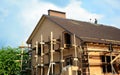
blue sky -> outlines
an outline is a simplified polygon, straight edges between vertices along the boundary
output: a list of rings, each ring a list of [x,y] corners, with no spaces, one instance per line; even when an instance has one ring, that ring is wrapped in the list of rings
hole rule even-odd
[[[67,18],[79,20],[85,21],[89,21],[90,17],[93,21],[95,17],[96,18],[98,19],[98,23],[113,26],[119,28],[120,28],[120,0],[1,0],[0,3],[0,40],[0,47],[7,46],[18,47],[22,42],[26,42],[26,41],[34,28],[42,15],[43,14],[47,14],[47,10],[51,9],[56,10],[62,11],[67,13]]]

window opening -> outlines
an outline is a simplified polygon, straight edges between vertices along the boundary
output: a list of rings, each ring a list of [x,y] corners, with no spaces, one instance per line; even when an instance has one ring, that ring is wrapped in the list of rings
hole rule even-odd
[[[41,47],[39,47],[38,50],[38,54],[40,57],[41,53]]]
[[[65,43],[67,47],[70,47],[71,43],[71,35],[67,33],[64,34]]]
[[[108,73],[112,72],[111,64],[110,63],[111,59],[110,56],[101,56],[101,60],[103,64],[102,63],[102,67],[103,73]],[[114,58],[114,56],[111,57]]]
[[[70,57],[65,59],[66,61],[66,66],[71,65],[73,65],[72,58]]]

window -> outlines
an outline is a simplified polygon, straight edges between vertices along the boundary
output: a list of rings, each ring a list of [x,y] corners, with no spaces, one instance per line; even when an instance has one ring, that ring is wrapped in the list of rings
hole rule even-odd
[[[41,47],[39,47],[38,50],[38,55],[41,55]]]
[[[40,57],[41,53],[41,47],[39,45],[38,50],[37,56],[38,54]],[[33,50],[35,50],[35,54],[36,52],[36,47],[34,47]]]
[[[108,73],[112,72],[111,63],[110,65],[111,58],[110,56],[101,56],[101,60],[103,64],[102,67],[103,73]],[[113,56],[112,56],[113,59],[115,57]]]
[[[66,47],[70,47],[71,43],[71,35],[67,33],[64,34],[64,39],[66,46]]]
[[[41,56],[41,47],[39,44],[38,49],[38,55]],[[43,50],[42,51],[44,51],[44,44],[43,46]]]
[[[73,65],[72,58],[70,57],[65,59],[66,63],[66,67],[68,65]]]
[[[77,72],[78,74],[76,75],[81,75],[81,71],[79,69]]]

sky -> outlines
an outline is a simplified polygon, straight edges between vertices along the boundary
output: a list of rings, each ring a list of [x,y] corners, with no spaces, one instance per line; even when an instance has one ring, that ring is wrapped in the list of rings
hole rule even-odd
[[[86,21],[88,22],[91,18],[93,22],[95,18],[97,19],[99,24],[104,24],[109,26],[113,26],[119,28],[120,28],[120,0],[0,0],[0,48],[3,47],[9,46],[13,47],[17,47],[21,45],[22,42],[26,42],[33,30],[43,14],[49,14],[46,12],[50,9],[59,11],[66,12],[66,15],[68,19],[72,19]]]

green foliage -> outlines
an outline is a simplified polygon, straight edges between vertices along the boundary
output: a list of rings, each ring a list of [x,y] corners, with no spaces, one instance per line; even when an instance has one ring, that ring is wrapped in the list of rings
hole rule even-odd
[[[2,48],[0,50],[0,75],[20,75],[20,62],[16,62],[16,60],[20,60],[20,55],[17,54],[20,54],[20,49],[16,48],[6,47]]]
[[[29,68],[29,58],[28,49],[26,48],[22,49],[24,50],[23,55],[22,68],[23,72],[22,70],[21,75],[30,75],[30,73],[27,69],[26,71],[26,68]]]

